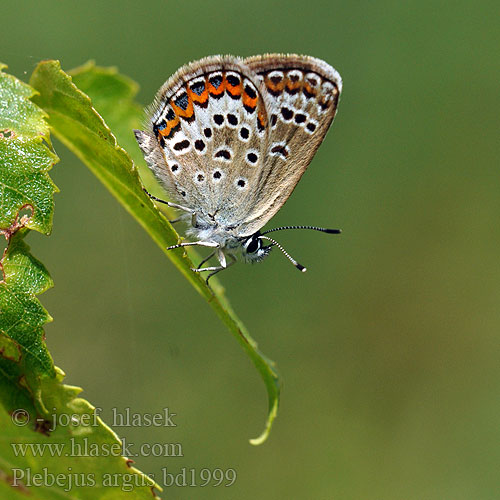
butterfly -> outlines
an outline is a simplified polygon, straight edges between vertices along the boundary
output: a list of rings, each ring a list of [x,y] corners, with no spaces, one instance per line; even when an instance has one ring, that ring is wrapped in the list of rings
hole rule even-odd
[[[320,59],[292,54],[265,54],[244,59],[231,56],[211,56],[181,67],[160,89],[150,109],[146,129],[134,132],[147,164],[169,195],[171,201],[165,201],[148,194],[153,199],[185,212],[181,218],[191,223],[187,233],[195,240],[172,245],[168,250],[194,245],[212,248],[211,252],[193,272],[210,272],[207,279],[236,262],[238,257],[248,262],[258,262],[264,259],[275,245],[301,272],[307,269],[293,259],[279,243],[267,235],[272,232],[287,229],[310,229],[337,235],[341,230],[307,226],[287,226],[261,231],[263,227],[285,203],[308,166],[334,119],[342,87],[342,80],[336,70]],[[219,265],[203,267],[214,255]]]

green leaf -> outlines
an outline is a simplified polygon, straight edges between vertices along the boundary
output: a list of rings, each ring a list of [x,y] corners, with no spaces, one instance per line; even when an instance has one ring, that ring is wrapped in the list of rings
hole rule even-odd
[[[131,466],[132,461],[122,456],[122,450],[127,448],[134,452],[133,446],[122,441],[103,423],[94,407],[78,396],[82,389],[61,384],[64,374],[56,368],[57,374],[54,378],[43,378],[41,389],[51,413],[48,418],[42,419],[24,409],[12,411],[10,415],[6,412],[0,412],[0,427],[2,431],[0,442],[0,498],[7,499],[35,498],[51,500],[61,498],[92,500],[121,500],[126,491],[130,500],[151,500],[156,497],[153,488],[158,488],[152,479]],[[39,432],[33,432],[33,423]]]
[[[167,251],[167,246],[178,243],[179,237],[167,220],[143,191],[137,170],[130,157],[118,143],[115,137],[132,152],[137,162],[142,161],[138,155],[138,148],[133,142],[132,129],[141,126],[137,105],[132,102],[138,86],[112,68],[95,68],[91,62],[73,72],[73,80],[62,71],[57,61],[46,61],[39,64],[32,76],[30,83],[41,95],[34,101],[49,114],[48,122],[59,139],[82,160],[148,233],[192,285],[207,301],[249,355],[263,379],[268,393],[268,416],[264,432],[258,438],[251,440],[251,444],[260,444],[266,440],[277,412],[279,399],[280,381],[273,362],[260,353],[255,342],[235,315],[216,280],[212,284],[215,295],[200,276],[190,270],[193,264],[183,249]],[[111,132],[108,123],[115,132]]]
[[[58,159],[51,149],[46,114],[29,100],[34,94],[34,89],[1,71],[6,66],[0,65],[0,187],[1,192],[0,231],[7,240],[7,246],[0,260],[0,425],[2,432],[0,443],[0,497],[10,499],[25,498],[36,491],[36,498],[120,499],[129,483],[135,485],[131,499],[151,499],[155,482],[129,465],[130,461],[122,456],[122,445],[116,434],[98,418],[88,419],[93,425],[81,425],[81,415],[93,415],[95,409],[86,401],[77,397],[81,389],[62,384],[64,374],[54,364],[45,344],[43,326],[52,319],[35,296],[54,285],[47,270],[31,253],[24,239],[32,228],[48,235],[51,231],[53,211],[53,193],[57,190],[47,172]],[[94,487],[80,488],[71,480],[82,475],[96,483]],[[40,453],[38,446],[62,446],[61,454],[53,453],[47,448]],[[63,422],[67,416],[73,416],[72,425],[60,424],[51,430],[53,421]],[[80,452],[86,445],[97,451],[95,456],[85,456]],[[117,486],[107,486],[105,474],[115,475]],[[105,455],[105,449],[114,450],[113,454]],[[59,483],[49,484],[59,475]],[[28,446],[24,451],[18,445]],[[21,214],[27,206],[27,214]]]
[[[53,193],[58,190],[48,175],[48,171],[57,160],[55,154],[49,151],[44,143],[44,139],[49,144],[49,129],[45,119],[45,114],[28,99],[33,95],[33,90],[27,85],[2,71],[5,65],[0,64],[0,103],[1,107],[0,124],[0,156],[1,160],[0,177],[0,226],[4,231],[15,226],[20,210],[28,206],[32,213],[23,226],[48,234],[52,225],[53,203]]]
[[[51,230],[53,211],[53,193],[57,190],[47,172],[57,160],[56,155],[46,147],[50,143],[48,126],[45,120],[45,113],[28,99],[35,93],[29,86],[2,71],[5,66],[0,64],[0,102],[2,106],[0,117],[0,232],[7,238],[8,244],[0,263],[0,376],[10,381],[11,390],[0,394],[0,401],[15,400],[20,392],[33,402],[39,412],[46,411],[40,395],[40,378],[44,376],[53,377],[55,373],[53,363],[44,342],[43,325],[51,319],[35,296],[52,286],[52,281],[45,267],[29,253],[29,249],[23,240],[30,227],[48,235]]]
[[[52,281],[45,267],[29,253],[29,248],[23,240],[27,230],[22,228],[11,237],[1,264],[3,272],[3,279],[0,283],[0,374],[11,382],[11,387],[23,391],[28,391],[38,411],[42,413],[47,411],[41,397],[40,380],[42,376],[53,377],[55,372],[52,360],[45,345],[43,327],[51,318],[35,296],[52,286]],[[0,399],[15,396],[15,390],[0,395]]]

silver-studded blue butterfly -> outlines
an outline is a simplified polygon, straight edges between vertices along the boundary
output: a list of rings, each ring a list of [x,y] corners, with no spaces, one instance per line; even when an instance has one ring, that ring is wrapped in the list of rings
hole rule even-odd
[[[340,230],[306,226],[286,226],[264,231],[260,230],[285,203],[308,166],[326,134],[335,115],[342,87],[341,77],[330,65],[317,58],[295,55],[268,54],[242,59],[231,56],[211,56],[189,64],[179,69],[160,89],[152,106],[145,132],[136,130],[135,135],[148,165],[169,195],[171,201],[152,198],[184,212],[191,225],[187,233],[195,239],[168,248],[172,249],[193,245],[212,247],[212,251],[193,272],[210,271],[208,278],[232,264],[240,257],[247,262],[259,262],[268,255],[273,246],[277,246],[300,271],[307,270],[291,257],[278,242],[266,235],[274,231],[286,229],[312,229],[336,235]],[[202,267],[212,256],[218,256],[218,265]]]

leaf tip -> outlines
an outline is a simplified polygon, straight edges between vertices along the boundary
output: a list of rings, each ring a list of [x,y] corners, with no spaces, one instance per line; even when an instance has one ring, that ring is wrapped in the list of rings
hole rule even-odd
[[[277,415],[278,409],[278,403],[280,399],[276,398],[273,403],[268,414],[268,416],[265,428],[261,435],[255,438],[250,439],[249,442],[251,445],[258,446],[262,444],[266,441],[270,434],[271,429],[274,421]]]

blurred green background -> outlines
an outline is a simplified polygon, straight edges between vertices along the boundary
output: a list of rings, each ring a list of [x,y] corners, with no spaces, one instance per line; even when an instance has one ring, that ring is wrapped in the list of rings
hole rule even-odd
[[[92,58],[101,66],[114,65],[142,85],[138,100],[148,105],[163,81],[185,62],[218,52],[246,56],[272,51],[307,53],[326,60],[343,75],[344,91],[335,123],[295,192],[271,224],[316,224],[343,228],[340,238],[301,232],[282,232],[279,240],[309,271],[299,274],[277,251],[259,266],[239,264],[221,275],[228,297],[265,354],[276,361],[284,380],[280,413],[268,443],[252,448],[246,439],[261,433],[267,404],[264,386],[250,361],[215,315],[137,224],[74,156],[56,142],[61,161],[51,173],[58,187],[53,236],[29,235],[34,254],[48,266],[56,286],[40,298],[55,320],[46,327],[47,341],[56,363],[67,372],[66,382],[84,387],[84,397],[105,411],[159,412],[166,406],[175,414],[176,428],[123,428],[116,431],[131,443],[182,443],[184,457],[137,457],[136,466],[160,479],[162,467],[175,474],[184,468],[235,468],[239,477],[231,488],[168,488],[163,498],[250,499],[496,499],[500,497],[499,232],[500,195],[499,172],[500,33],[498,1],[406,2],[274,1],[189,2],[39,1],[2,3],[1,58],[15,75],[27,81],[38,60],[58,58],[66,71]]]

